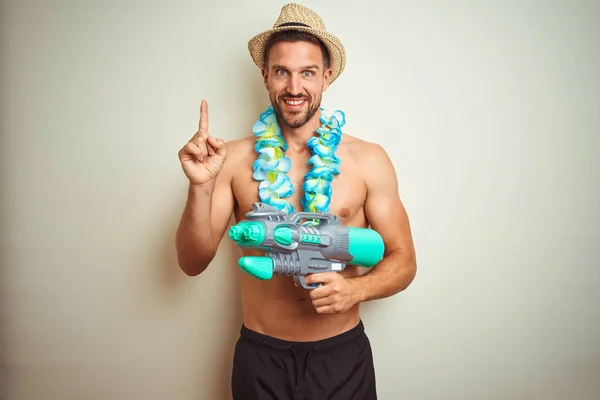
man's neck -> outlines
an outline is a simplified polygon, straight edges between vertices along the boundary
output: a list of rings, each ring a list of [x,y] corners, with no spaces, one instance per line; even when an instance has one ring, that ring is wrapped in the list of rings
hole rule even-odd
[[[320,111],[317,111],[309,121],[304,125],[298,128],[290,128],[282,124],[281,131],[282,136],[288,145],[288,151],[295,153],[301,153],[307,150],[307,143],[310,138],[314,136],[315,132],[320,126]]]

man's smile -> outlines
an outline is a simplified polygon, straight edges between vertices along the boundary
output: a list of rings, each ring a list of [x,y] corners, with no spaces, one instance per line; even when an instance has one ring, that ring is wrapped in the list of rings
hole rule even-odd
[[[307,101],[306,99],[284,99],[284,103],[286,104],[288,108],[290,108],[294,109],[302,107]]]

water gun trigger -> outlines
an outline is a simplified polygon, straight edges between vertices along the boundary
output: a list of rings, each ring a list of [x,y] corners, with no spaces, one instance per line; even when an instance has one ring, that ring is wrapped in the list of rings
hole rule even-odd
[[[293,278],[297,286],[299,286],[306,289],[314,289],[322,286],[322,283],[319,283],[307,284],[305,280],[305,276],[303,275],[294,275]]]

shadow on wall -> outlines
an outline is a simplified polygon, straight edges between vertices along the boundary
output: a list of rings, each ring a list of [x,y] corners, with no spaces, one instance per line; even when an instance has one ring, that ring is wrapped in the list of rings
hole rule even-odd
[[[241,250],[225,236],[220,242],[218,251],[212,263],[200,276],[190,277],[184,274],[178,266],[174,238],[187,195],[187,184],[176,188],[180,193],[175,204],[170,204],[166,224],[158,229],[162,236],[162,257],[159,273],[161,305],[169,304],[185,310],[178,325],[190,328],[191,333],[183,334],[190,344],[185,346],[196,350],[174,361],[176,366],[187,365],[193,370],[182,371],[193,380],[192,398],[231,398],[230,381],[234,350],[242,322],[240,283],[242,273],[237,266],[237,261],[241,254]],[[240,64],[245,64],[243,81],[249,88],[242,92],[246,98],[242,103],[250,106],[242,110],[236,111],[238,118],[228,122],[233,132],[240,132],[233,140],[252,134],[252,127],[259,114],[264,110],[269,101],[260,73],[254,64],[248,63],[245,55],[234,54],[231,58],[240,58]],[[230,220],[230,225],[236,223],[233,215]]]
[[[233,358],[236,343],[242,322],[242,317],[240,289],[240,271],[237,267],[237,261],[240,255],[238,250],[235,244],[226,239],[220,244],[219,253],[218,264],[226,270],[227,279],[224,280],[224,291],[231,294],[232,301],[234,306],[225,310],[227,317],[222,323],[223,335],[218,352],[218,357],[210,364],[214,370],[214,378],[213,382],[218,398],[222,399],[231,398],[231,377]]]
[[[9,347],[7,331],[9,323],[8,318],[8,304],[7,285],[1,282],[7,282],[6,276],[8,267],[6,253],[7,249],[3,248],[0,252],[0,400],[7,400],[9,391],[8,384],[8,349]]]
[[[157,298],[153,302],[160,307],[166,307],[178,316],[175,324],[177,332],[169,334],[182,341],[178,346],[172,362],[173,367],[181,371],[187,384],[193,387],[190,391],[191,398],[204,398],[208,396],[216,398],[230,398],[230,378],[234,346],[239,334],[242,319],[240,297],[240,274],[237,268],[238,249],[225,238],[221,243],[213,261],[205,271],[198,276],[192,277],[185,275],[178,266],[174,238],[182,209],[174,205],[168,222],[169,226],[163,230],[162,262],[158,263],[158,285]]]

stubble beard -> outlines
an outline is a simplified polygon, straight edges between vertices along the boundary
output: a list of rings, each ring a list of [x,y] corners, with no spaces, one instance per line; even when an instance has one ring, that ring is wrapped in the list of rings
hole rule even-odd
[[[304,98],[308,103],[308,107],[299,112],[289,113],[285,113],[279,101],[271,95],[271,103],[279,123],[291,129],[296,129],[301,127],[311,120],[314,115],[320,108],[321,98],[318,98],[316,102],[311,103],[309,98],[302,96],[297,96],[297,98]],[[295,96],[282,96],[285,97],[292,98]],[[280,101],[284,103],[284,100]]]

